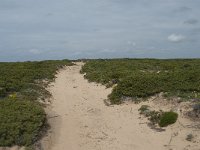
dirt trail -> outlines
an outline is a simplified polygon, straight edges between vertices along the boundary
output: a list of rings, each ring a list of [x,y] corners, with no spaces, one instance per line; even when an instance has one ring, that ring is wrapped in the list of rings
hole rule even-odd
[[[174,147],[177,149],[184,149],[189,143],[183,143],[184,138],[177,140],[171,142],[171,147],[167,146],[173,133],[173,129],[177,126],[170,127],[166,132],[158,132],[151,129],[146,125],[147,119],[139,119],[138,109],[140,105],[133,104],[127,105],[117,105],[110,107],[106,106],[103,101],[111,91],[111,89],[107,89],[102,85],[91,83],[84,79],[82,74],[79,73],[82,65],[82,63],[78,63],[74,66],[68,66],[59,72],[55,81],[49,89],[53,96],[51,107],[48,115],[51,128],[49,135],[43,140],[43,150],[50,150],[161,150],[170,149]]]

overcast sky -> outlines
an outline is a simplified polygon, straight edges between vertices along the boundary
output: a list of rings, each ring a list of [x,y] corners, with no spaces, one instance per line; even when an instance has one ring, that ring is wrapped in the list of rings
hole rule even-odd
[[[18,61],[31,60],[54,59],[62,59],[66,58],[70,59],[85,58],[108,58],[125,57],[142,58],[146,57],[157,58],[185,58],[200,57],[200,0],[0,0],[0,61]]]

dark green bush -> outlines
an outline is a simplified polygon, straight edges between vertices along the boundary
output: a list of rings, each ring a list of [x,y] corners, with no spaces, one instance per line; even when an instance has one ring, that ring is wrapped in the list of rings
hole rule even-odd
[[[42,126],[44,125],[45,121],[45,113],[42,107],[38,104],[34,102],[21,100],[22,101],[18,100],[4,99],[6,100],[0,100],[0,146],[22,145],[29,145],[36,141]]]
[[[159,77],[156,75],[132,75],[134,76],[126,77],[119,82],[117,87],[113,89],[113,91],[110,97],[111,99],[111,101],[116,101],[116,97],[118,97],[120,100],[122,96],[129,97],[137,98],[142,97],[147,97],[153,95],[162,91],[161,83],[159,81]]]
[[[164,112],[161,117],[159,122],[159,126],[161,127],[165,127],[171,124],[175,123],[178,117],[178,114],[174,112]]]
[[[58,61],[56,60],[51,61],[31,62],[22,62],[0,63],[0,146],[23,145],[29,145],[33,143],[38,138],[40,130],[41,130],[44,124],[45,119],[45,115],[42,107],[37,104],[36,100],[42,100],[50,96],[50,93],[44,88],[48,83],[54,80],[56,71],[66,65],[72,65],[71,61],[65,60]]]

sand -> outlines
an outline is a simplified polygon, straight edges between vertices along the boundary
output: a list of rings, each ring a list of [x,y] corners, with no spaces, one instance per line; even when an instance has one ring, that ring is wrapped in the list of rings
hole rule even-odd
[[[48,89],[52,94],[53,98],[50,105],[47,110],[49,123],[51,127],[46,137],[43,138],[42,142],[42,149],[47,150],[200,150],[199,137],[199,131],[189,127],[192,122],[180,115],[179,120],[174,124],[166,128],[162,128],[166,131],[158,131],[150,128],[147,124],[149,121],[139,114],[138,110],[142,104],[148,104],[157,109],[161,108],[160,104],[156,103],[153,101],[144,102],[139,104],[135,104],[130,102],[121,105],[107,106],[104,104],[104,100],[107,99],[107,95],[111,92],[111,88],[106,89],[106,87],[102,85],[94,83],[89,83],[80,72],[81,66],[84,64],[79,62],[74,66],[67,66],[58,72],[56,80]],[[186,136],[191,133],[195,135],[195,139],[191,142],[186,140]],[[168,107],[163,105],[162,107],[166,109],[170,109]]]

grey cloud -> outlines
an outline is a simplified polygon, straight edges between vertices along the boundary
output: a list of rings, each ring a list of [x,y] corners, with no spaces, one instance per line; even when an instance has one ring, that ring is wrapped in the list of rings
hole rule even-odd
[[[192,34],[196,33],[200,35],[200,28],[196,28],[192,29]]]
[[[190,24],[193,25],[198,23],[199,21],[196,19],[189,19],[183,22],[186,24]]]
[[[51,13],[48,13],[44,16],[53,16],[55,14]]]
[[[180,7],[176,9],[175,8],[175,12],[179,12],[183,13],[184,12],[188,12],[192,10],[192,8],[185,6],[181,6],[183,7]]]
[[[47,59],[68,58],[91,57],[95,58],[102,57],[124,57],[128,56],[133,57],[170,57],[180,54],[180,57],[184,57],[188,53],[184,52],[189,49],[195,53],[194,55],[200,57],[200,53],[198,47],[200,47],[200,40],[198,29],[194,30],[196,26],[185,25],[187,24],[196,25],[194,19],[200,16],[200,11],[199,9],[200,1],[176,0],[169,0],[165,1],[155,0],[81,0],[28,0],[0,0],[0,49],[1,53],[0,57],[0,61],[6,60],[20,60]],[[173,32],[188,38],[178,37],[175,35],[171,35]],[[187,39],[195,39],[192,43]],[[169,51],[173,50],[174,54]],[[163,49],[167,50],[164,53]],[[179,42],[181,41],[188,41],[186,42]],[[181,48],[182,53],[179,52]],[[185,23],[179,23],[185,21]]]

